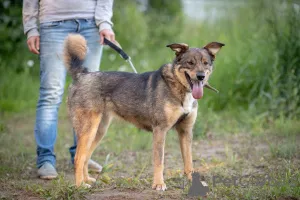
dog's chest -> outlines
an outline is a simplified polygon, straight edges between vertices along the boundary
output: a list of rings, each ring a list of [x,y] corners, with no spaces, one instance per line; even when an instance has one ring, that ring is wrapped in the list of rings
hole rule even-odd
[[[195,99],[193,97],[191,93],[187,93],[184,99],[182,106],[184,114],[187,114],[191,112],[193,108],[193,106]]]

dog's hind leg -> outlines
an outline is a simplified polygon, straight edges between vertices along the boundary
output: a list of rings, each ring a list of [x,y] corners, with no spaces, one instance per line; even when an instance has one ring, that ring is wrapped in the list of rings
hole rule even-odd
[[[101,114],[97,112],[82,110],[79,109],[75,111],[76,113],[74,117],[73,123],[77,136],[78,139],[76,152],[75,159],[75,178],[76,186],[78,187],[83,184],[86,187],[90,187],[90,185],[85,183],[84,182],[84,166],[87,161],[88,157],[89,150],[95,137],[101,118]]]
[[[192,131],[197,115],[197,111],[196,109],[186,117],[183,121],[176,125],[176,130],[177,130],[180,143],[181,150],[182,156],[184,163],[184,172],[190,180],[193,179],[191,175],[193,171],[192,154],[192,141],[193,135]]]
[[[163,176],[164,164],[164,150],[166,134],[167,132],[158,127],[153,129],[153,157],[154,171],[154,175],[152,188],[156,190],[161,190],[163,191],[167,189],[166,187],[166,183],[165,185]]]
[[[84,181],[88,183],[94,182],[97,180],[89,176],[88,171],[88,161],[91,157],[94,151],[99,143],[102,139],[106,133],[111,121],[112,117],[108,114],[103,114],[100,124],[99,124],[97,132],[95,137],[88,152],[86,161],[84,167]]]

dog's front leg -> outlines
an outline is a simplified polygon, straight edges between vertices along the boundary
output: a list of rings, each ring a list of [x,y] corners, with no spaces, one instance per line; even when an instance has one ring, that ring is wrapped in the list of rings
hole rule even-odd
[[[192,144],[193,134],[192,132],[193,126],[195,122],[197,114],[197,110],[193,111],[195,112],[190,113],[185,120],[180,123],[181,124],[176,125],[176,131],[177,129],[180,144],[182,156],[184,163],[184,173],[187,175],[188,179],[192,180],[192,176],[191,175],[194,169],[193,170],[192,155]]]
[[[184,163],[184,172],[187,176],[190,181],[192,178],[191,173],[192,175],[193,170],[192,155],[192,128],[188,129],[189,130],[182,129],[180,130],[179,128],[177,129],[180,143],[181,150],[182,156]]]
[[[164,182],[163,174],[164,166],[164,147],[165,143],[166,131],[163,131],[159,128],[155,128],[153,132],[153,157],[154,171],[154,175],[152,188],[156,190],[162,190],[162,191],[166,190],[166,185]]]

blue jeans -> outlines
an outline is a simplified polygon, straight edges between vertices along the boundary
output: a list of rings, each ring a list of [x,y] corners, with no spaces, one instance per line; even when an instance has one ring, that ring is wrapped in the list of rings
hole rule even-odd
[[[100,65],[100,61],[102,54],[102,47],[99,42],[100,38],[98,29],[93,19],[74,19],[69,20],[41,23],[40,26],[40,80],[39,99],[37,104],[35,130],[34,130],[37,147],[37,168],[41,167],[46,162],[50,162],[54,167],[56,163],[56,157],[54,153],[54,146],[56,141],[58,117],[58,110],[62,100],[64,90],[66,75],[66,70],[63,63],[63,48],[65,39],[69,33],[78,33],[82,35],[86,38],[88,46],[88,52],[85,60],[84,65],[90,71],[97,71]],[[70,148],[71,158],[73,162],[76,149],[76,138],[74,132],[74,146]]]

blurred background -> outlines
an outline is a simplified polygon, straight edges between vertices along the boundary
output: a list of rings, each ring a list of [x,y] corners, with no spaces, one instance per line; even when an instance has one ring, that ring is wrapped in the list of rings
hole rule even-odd
[[[175,55],[165,45],[176,42],[184,42],[193,47],[201,47],[212,41],[218,41],[226,44],[217,57],[215,64],[216,68],[210,81],[213,86],[220,90],[219,94],[206,90],[205,97],[200,101],[199,112],[206,113],[206,116],[215,113],[225,112],[235,118],[241,119],[239,115],[245,115],[242,119],[250,118],[255,121],[268,122],[278,118],[297,119],[300,115],[300,97],[299,93],[300,77],[300,37],[299,2],[290,0],[286,1],[254,0],[250,1],[234,0],[221,1],[217,0],[175,0],[171,2],[167,0],[116,0],[114,4],[114,15],[113,19],[116,38],[132,59],[139,73],[157,69],[163,64],[171,61]],[[38,97],[39,77],[39,67],[38,56],[32,54],[28,51],[22,25],[22,0],[2,0],[0,4],[0,38],[1,42],[0,71],[0,115],[7,113],[23,112],[34,108]],[[105,48],[100,70],[107,71],[112,70],[131,71],[130,66],[109,48]]]
[[[204,98],[198,101],[199,105],[197,123],[195,124],[193,150],[196,166],[205,168],[209,173],[213,173],[212,168],[218,173],[231,174],[233,168],[238,173],[246,169],[253,170],[269,170],[275,173],[285,173],[284,177],[296,177],[295,184],[300,187],[299,157],[300,143],[300,6],[300,0],[153,0],[115,0],[113,22],[117,40],[131,57],[136,68],[139,73],[158,69],[161,65],[173,61],[174,53],[165,45],[177,42],[187,43],[192,47],[201,47],[212,41],[217,41],[226,44],[217,55],[215,63],[215,70],[210,79],[210,84],[219,90],[219,95],[205,88]],[[17,190],[25,186],[38,195],[44,188],[36,187],[35,172],[35,143],[33,135],[33,129],[35,117],[35,108],[38,97],[39,83],[39,64],[38,57],[28,51],[22,25],[22,0],[0,0],[0,156],[0,175],[3,185],[7,186],[5,180],[19,180],[22,176],[24,185],[18,182],[10,184]],[[142,177],[151,178],[151,134],[146,134],[127,123],[113,123],[99,148],[95,151],[94,158],[106,166],[115,166],[114,171],[108,173],[115,178],[106,180],[105,184],[115,184],[119,187],[139,187],[151,184],[151,180],[146,183],[140,181]],[[69,162],[68,148],[72,145],[72,128],[68,119],[65,99],[60,108],[59,131],[56,147],[59,169],[63,169]],[[290,186],[290,179],[279,178],[279,180],[286,180],[286,188],[277,189],[260,188],[260,194],[255,187],[252,193],[246,193],[244,189],[234,191],[235,199],[273,199],[282,195],[300,197],[300,190]],[[171,171],[183,168],[176,134],[168,134],[166,153],[167,166],[170,170],[167,177],[172,178],[179,173]],[[114,51],[105,46],[101,64],[101,71],[132,71],[129,65]],[[218,188],[214,190],[216,199],[226,196],[230,199],[233,194],[232,190]],[[41,194],[48,197],[57,191],[69,192],[53,187]],[[130,169],[126,164],[138,163]],[[66,88],[72,80],[68,77]],[[126,178],[119,177],[121,171]],[[131,177],[131,182],[127,180],[127,176]]]

